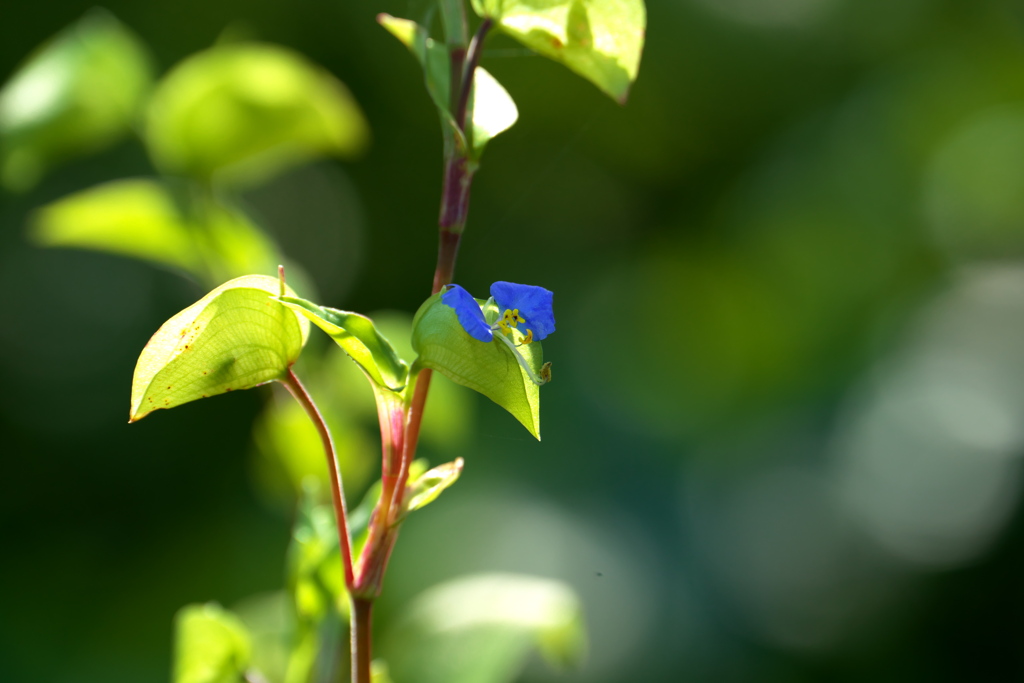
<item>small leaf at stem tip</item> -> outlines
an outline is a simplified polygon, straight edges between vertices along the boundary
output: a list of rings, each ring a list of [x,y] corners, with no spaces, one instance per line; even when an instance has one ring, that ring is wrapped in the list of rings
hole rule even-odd
[[[280,284],[276,277],[250,275],[232,280],[220,286],[164,323],[148,342],[139,357],[133,379],[130,422],[137,421],[157,409],[174,407],[194,400],[235,390],[247,389],[285,376],[289,368],[297,359],[308,337],[309,322],[275,300]]]
[[[451,70],[449,54],[445,46],[430,38],[426,28],[413,21],[381,13],[377,18],[379,23],[410,50],[424,70],[427,90],[442,119],[461,143],[465,145],[465,140],[449,107]],[[492,75],[480,66],[474,71],[474,87],[471,101],[472,117],[472,157],[478,161],[487,142],[511,127],[518,120],[518,110],[510,95]]]
[[[247,629],[238,617],[214,603],[189,605],[180,609],[175,618],[175,649],[173,683],[226,683],[240,680],[248,667],[251,656],[251,638]]]
[[[455,382],[483,394],[508,411],[539,440],[539,386],[531,378],[507,344],[496,336],[489,342],[483,342],[470,336],[459,322],[456,311],[449,305],[444,304],[440,293],[431,297],[421,306],[414,319],[412,340],[414,348],[419,355],[417,362],[443,374]],[[540,373],[544,361],[541,342],[520,345],[517,350],[535,376]]]
[[[464,464],[464,460],[458,457],[455,461],[443,464],[428,471],[416,479],[408,488],[407,512],[411,512],[422,508],[435,500],[446,489],[456,482],[461,474]]]
[[[506,90],[491,74],[481,67],[476,67],[475,74],[472,108],[473,137],[472,141],[475,158],[479,158],[487,142],[514,125],[518,118],[518,110],[513,100]]]
[[[368,375],[377,385],[396,392],[403,390],[408,378],[408,365],[401,360],[388,340],[379,332],[371,319],[358,313],[323,307],[303,299],[288,296],[278,298],[283,304],[314,323],[330,336]]]
[[[621,104],[625,103],[632,83],[636,80],[645,39],[646,9],[643,0],[472,0],[473,9],[482,17],[491,17],[500,29],[533,51],[561,63],[588,80]]]

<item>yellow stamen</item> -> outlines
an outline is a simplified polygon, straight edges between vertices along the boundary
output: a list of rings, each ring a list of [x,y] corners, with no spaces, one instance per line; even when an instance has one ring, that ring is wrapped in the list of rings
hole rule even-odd
[[[531,329],[528,329],[520,342],[522,345],[529,344],[533,341],[533,333]]]

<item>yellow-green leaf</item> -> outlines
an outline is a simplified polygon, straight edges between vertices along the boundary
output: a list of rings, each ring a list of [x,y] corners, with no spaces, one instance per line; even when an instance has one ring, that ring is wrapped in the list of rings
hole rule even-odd
[[[360,314],[319,306],[308,301],[293,297],[282,297],[280,301],[321,328],[380,386],[398,392],[405,387],[408,375],[408,366],[400,359],[389,341],[379,332],[371,319]]]
[[[473,7],[480,16],[492,18],[501,30],[536,52],[564,64],[621,103],[625,103],[631,86],[637,76],[645,38],[646,12],[643,0],[472,0]]]
[[[192,218],[186,217],[163,184],[151,179],[129,179],[105,183],[64,197],[42,207],[33,217],[30,237],[41,246],[85,248],[144,259],[157,264],[185,271],[210,284],[251,272],[268,272],[280,262],[276,246],[241,211],[206,197]]]
[[[249,634],[243,623],[233,614],[213,603],[188,605],[179,611],[175,619],[175,651],[173,683],[238,683],[249,665],[251,654],[251,643]]]
[[[145,178],[110,182],[69,195],[44,206],[34,215],[30,235],[35,242],[43,246],[75,247],[99,250],[144,259],[190,272],[197,271],[200,260],[189,231],[173,202],[159,183]]]
[[[443,464],[429,470],[415,479],[409,486],[409,494],[406,508],[408,512],[420,509],[437,499],[440,494],[458,480],[464,465],[464,460],[458,457],[455,461]]]
[[[154,334],[140,355],[133,379],[130,421],[136,421],[157,409],[174,407],[190,401],[231,391],[250,388],[283,377],[298,357],[308,336],[309,322],[274,299],[280,292],[279,280],[267,276],[251,275],[229,281],[170,319]]]
[[[192,56],[173,69],[161,82],[153,96],[149,110],[146,138],[155,161],[164,171],[233,184],[254,183],[295,164],[326,155],[349,157],[361,151],[368,142],[368,126],[356,103],[342,83],[301,56],[283,48],[264,44],[230,44],[218,46]]]

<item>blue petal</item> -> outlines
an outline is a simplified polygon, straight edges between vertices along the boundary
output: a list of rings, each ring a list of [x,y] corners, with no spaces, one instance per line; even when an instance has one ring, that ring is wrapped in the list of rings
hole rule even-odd
[[[442,296],[442,302],[455,310],[460,323],[467,333],[477,340],[484,342],[490,342],[493,338],[493,332],[487,324],[480,306],[472,296],[463,288],[457,285],[449,285],[447,289]]]
[[[541,340],[555,331],[555,321],[553,313],[553,292],[538,286],[525,285],[499,281],[491,286],[490,291],[500,312],[509,309],[518,309],[520,314],[525,320],[524,328],[533,330],[533,339]]]

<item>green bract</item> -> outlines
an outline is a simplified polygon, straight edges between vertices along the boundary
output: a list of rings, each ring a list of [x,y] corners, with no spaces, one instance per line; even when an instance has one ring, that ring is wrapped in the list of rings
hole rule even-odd
[[[631,86],[637,75],[645,37],[646,11],[643,0],[472,0],[473,9],[481,16],[492,18],[503,31],[536,52],[564,64],[621,103],[626,101]]]
[[[161,82],[150,104],[146,137],[155,162],[167,172],[239,184],[262,179],[284,168],[321,155],[352,156],[365,146],[369,132],[364,118],[345,87],[325,71],[286,49],[264,44],[237,44],[215,47],[185,60]]]
[[[434,501],[446,489],[457,481],[464,466],[464,460],[458,457],[455,461],[443,464],[429,470],[413,480],[411,476],[408,491],[408,499],[406,503],[406,511],[411,512],[422,508]]]
[[[251,651],[250,636],[241,621],[233,614],[213,603],[201,605],[187,605],[176,614],[175,635],[175,655],[173,683],[238,683],[249,666]]]
[[[408,367],[399,357],[388,340],[381,335],[370,318],[357,313],[322,307],[302,299],[291,297],[281,297],[280,302],[307,318],[328,334],[368,375],[378,385],[396,392],[404,389],[408,376]]]
[[[455,310],[441,301],[441,294],[436,294],[427,300],[417,312],[413,326],[413,347],[419,355],[418,362],[424,366],[438,371],[454,381],[482,393],[516,417],[536,438],[540,440],[539,423],[539,387],[520,366],[512,351],[497,338],[488,343],[472,338],[459,323]],[[538,341],[519,347],[520,353],[536,374],[540,375],[543,363],[542,347]]]
[[[34,216],[31,235],[35,242],[45,246],[74,247],[98,250],[144,259],[190,273],[203,281],[220,281],[246,273],[267,271],[279,262],[276,246],[239,211],[207,197],[202,200],[201,217],[186,217],[165,186],[152,179],[131,179],[110,182],[64,197],[41,208]]]
[[[468,142],[463,139],[451,109],[451,71],[450,58],[446,47],[430,38],[426,29],[415,22],[380,13],[378,20],[385,28],[407,46],[420,63],[424,70],[427,89],[445,125],[464,146]],[[477,67],[474,73],[474,86],[467,112],[472,112],[471,156],[478,159],[488,141],[512,126],[518,118],[518,111],[514,102],[504,88],[483,67]]]
[[[235,390],[250,388],[283,377],[299,356],[308,335],[309,322],[274,299],[282,291],[278,279],[253,274],[229,281],[165,322],[149,341],[139,357],[133,380],[130,421],[137,421],[154,410],[174,407],[190,401]]]
[[[48,42],[20,67],[0,91],[0,183],[15,191],[31,188],[49,167],[69,157],[102,149],[129,132],[151,83],[151,67],[149,58],[140,42],[108,12],[93,11]]]

